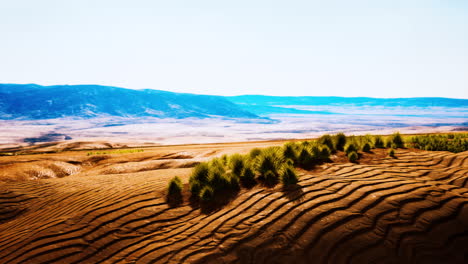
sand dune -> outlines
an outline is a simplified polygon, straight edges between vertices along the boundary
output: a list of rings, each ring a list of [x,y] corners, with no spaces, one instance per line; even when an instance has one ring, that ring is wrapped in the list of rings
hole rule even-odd
[[[64,156],[79,162],[74,165],[82,169],[68,177],[4,183],[0,189],[0,263],[285,263],[468,263],[468,153],[430,152],[411,150],[397,150],[397,159],[386,158],[381,149],[364,158],[361,164],[344,163],[336,156],[335,162],[310,171],[300,170],[301,179],[297,188],[285,191],[279,186],[273,189],[257,188],[242,191],[236,199],[226,206],[206,215],[188,202],[177,208],[169,208],[164,198],[167,181],[177,174],[187,183],[191,162],[230,152],[246,152],[253,144],[233,144],[203,145],[154,149],[140,153],[113,155],[90,165],[82,165],[90,158],[79,152],[73,155],[49,154],[48,159],[54,162]],[[160,165],[169,162],[168,167]]]

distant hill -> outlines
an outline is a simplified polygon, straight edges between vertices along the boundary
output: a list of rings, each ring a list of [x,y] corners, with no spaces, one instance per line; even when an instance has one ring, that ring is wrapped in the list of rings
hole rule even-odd
[[[0,84],[0,94],[8,94],[22,92],[31,90],[46,89],[53,87],[54,86],[42,86],[35,84]]]
[[[464,108],[468,108],[468,99],[460,99],[424,97],[418,98],[392,98],[388,99],[361,97],[315,97],[311,96],[295,97],[253,95],[233,96],[228,97],[179,93],[148,89],[142,90],[134,90],[117,87],[94,85],[65,85],[43,86],[35,84],[0,84],[0,119],[41,119],[71,117],[89,118],[103,116],[135,117],[186,118],[192,117],[199,118],[219,117],[255,119],[277,114],[316,114],[323,115],[342,114],[326,108],[308,108],[302,106],[339,106],[400,107],[404,108],[413,107],[425,108],[433,107]]]
[[[261,106],[309,106],[340,105],[371,106],[394,107],[400,106],[403,107],[468,107],[468,99],[459,99],[435,97],[398,98],[381,98],[359,97],[339,97],[303,96],[299,97],[277,96],[253,95],[244,95],[240,96],[236,96],[226,97],[231,101],[239,105],[254,106],[258,107]]]
[[[44,86],[33,84],[0,84],[0,119],[13,119],[17,118],[28,119],[41,119],[67,117],[75,117],[88,118],[102,116],[141,117],[147,116],[165,118],[181,118],[196,117],[200,118],[215,117],[242,118],[258,118],[258,116],[245,110],[221,96],[200,95],[177,93],[155,90],[134,90],[116,87],[93,85],[66,85]]]

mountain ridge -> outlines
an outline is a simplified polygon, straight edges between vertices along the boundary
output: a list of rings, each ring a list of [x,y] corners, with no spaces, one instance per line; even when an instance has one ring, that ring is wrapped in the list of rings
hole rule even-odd
[[[74,85],[59,85],[43,86],[36,84],[0,84],[0,119],[42,119],[70,117],[90,118],[100,116],[177,118],[209,118],[213,117],[255,119],[262,118],[274,114],[317,114],[322,115],[339,114],[332,111],[320,109],[318,110],[300,108],[304,106],[352,106],[381,107],[416,107],[420,108],[437,107],[468,108],[468,99],[436,97],[386,98],[359,97],[319,96],[279,96],[257,95],[224,96],[181,93],[152,89],[131,89],[119,87],[88,84]]]
[[[194,117],[203,118],[216,117],[239,118],[259,118],[258,116],[243,109],[221,96],[183,94],[154,90],[135,90],[118,87],[94,85],[65,85],[43,86],[32,84],[25,85],[9,84],[2,84],[0,88],[0,119],[43,119],[73,116],[85,118],[89,118],[104,115],[130,117],[142,117],[147,116],[163,118],[181,118]]]
[[[367,105],[370,106],[378,105],[383,106],[416,106],[420,107],[435,106],[462,107],[468,107],[468,99],[464,99],[443,97],[415,97],[385,98],[363,97],[350,97],[328,96],[279,96],[257,95],[241,95],[239,96],[234,96],[226,97],[231,101],[240,104],[275,105],[319,105],[342,104]]]

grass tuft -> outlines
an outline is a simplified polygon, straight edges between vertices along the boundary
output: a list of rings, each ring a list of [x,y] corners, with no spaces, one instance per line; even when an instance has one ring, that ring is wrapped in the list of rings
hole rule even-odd
[[[358,158],[359,160],[359,154],[358,156],[357,152],[354,151],[350,152],[347,156],[349,161],[354,163],[357,162]]]
[[[183,200],[182,194],[183,186],[181,179],[177,176],[175,176],[175,177],[171,179],[168,185],[167,190],[167,195],[166,199],[168,203],[169,204],[175,206],[180,204],[184,201]]]

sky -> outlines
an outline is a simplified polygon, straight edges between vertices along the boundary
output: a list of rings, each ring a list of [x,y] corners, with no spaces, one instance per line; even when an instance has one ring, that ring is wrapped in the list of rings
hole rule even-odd
[[[100,84],[136,89],[147,88],[190,93],[224,95],[254,94],[308,96],[439,97],[468,98],[468,0],[367,0],[326,0],[283,1],[245,0],[228,1],[212,0],[164,0],[0,0],[0,83],[35,83],[43,85],[68,84]]]

